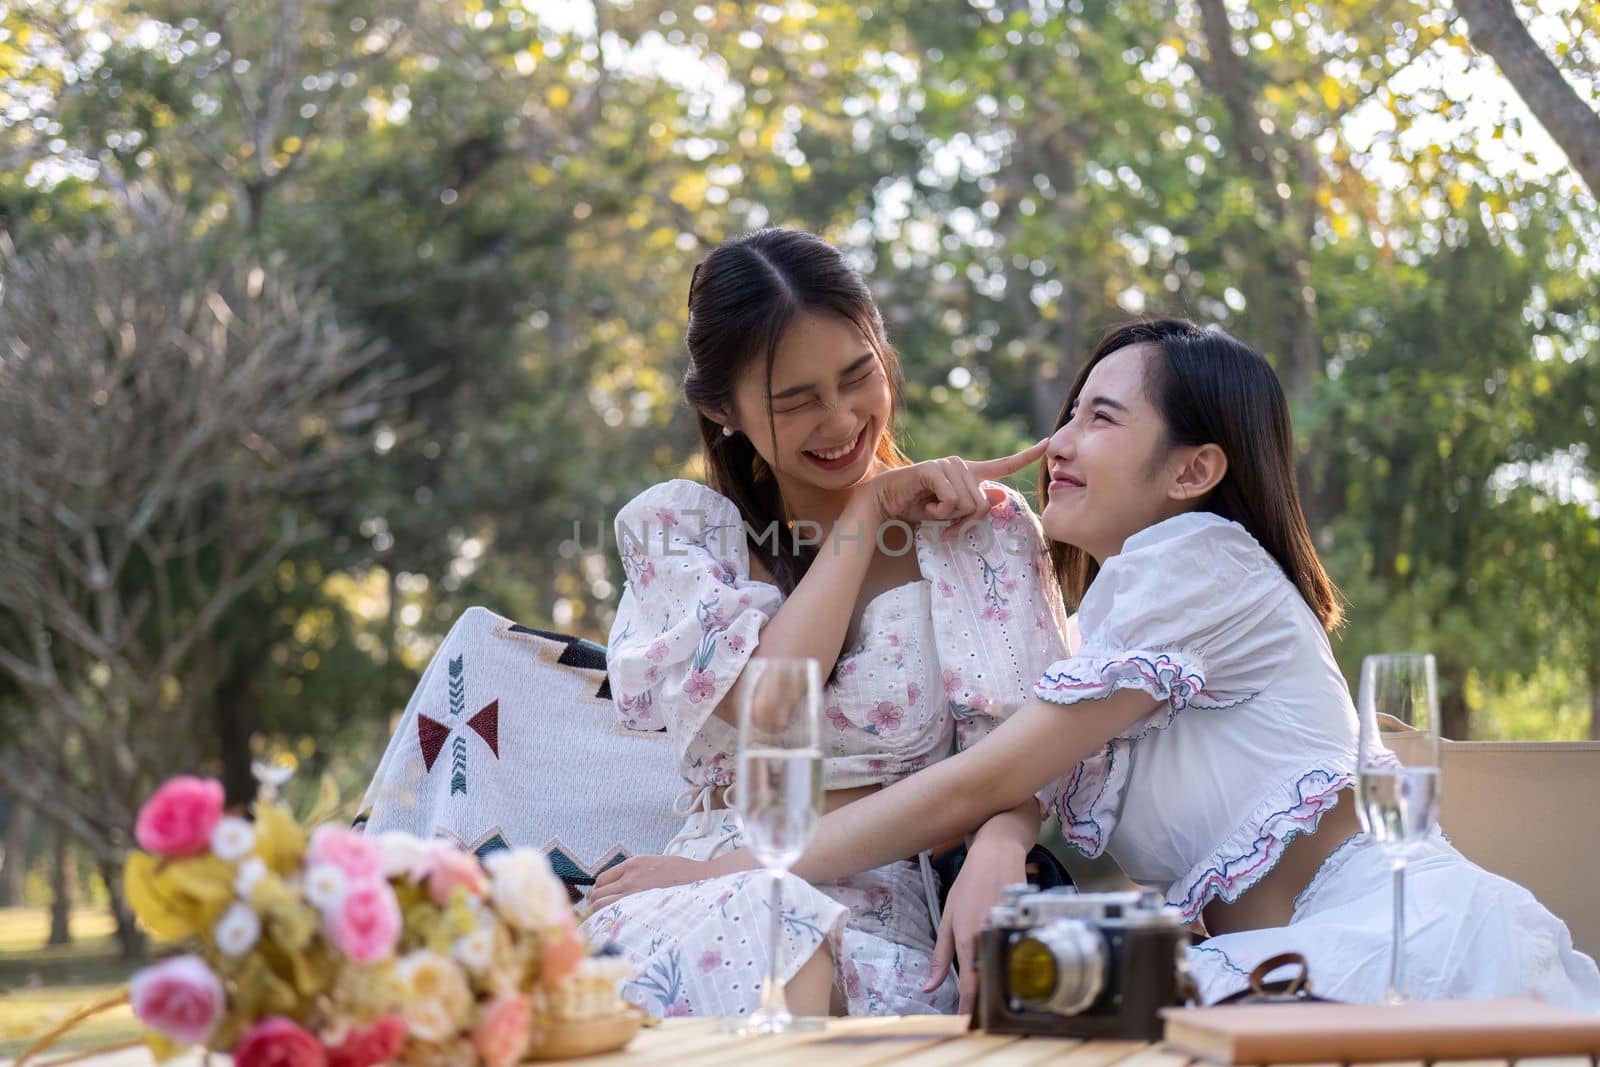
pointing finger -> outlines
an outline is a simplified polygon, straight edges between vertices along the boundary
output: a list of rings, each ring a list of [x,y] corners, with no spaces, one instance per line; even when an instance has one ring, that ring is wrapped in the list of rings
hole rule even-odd
[[[1045,438],[1026,449],[1006,457],[972,463],[970,467],[973,474],[981,479],[1001,479],[1022,470],[1031,465],[1043,456],[1049,444],[1049,438]]]

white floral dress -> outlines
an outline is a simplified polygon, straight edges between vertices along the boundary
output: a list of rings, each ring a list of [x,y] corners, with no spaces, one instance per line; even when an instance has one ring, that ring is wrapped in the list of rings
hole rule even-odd
[[[1161,701],[1158,708],[1064,778],[1054,804],[1069,843],[1092,856],[1108,850],[1133,881],[1164,890],[1167,902],[1192,921],[1211,900],[1235,901],[1272,869],[1295,836],[1316,832],[1320,819],[1355,782],[1358,715],[1319,621],[1278,565],[1243,527],[1210,513],[1190,513],[1152,526],[1131,537],[1094,579],[1075,618],[1083,637],[1073,656],[1052,665],[1035,686],[1038,697],[1068,706],[1134,687]],[[1600,973],[1591,959],[1573,949],[1568,929],[1521,887],[1475,866],[1437,834],[1408,857],[1408,967],[1417,999],[1535,995],[1552,1002],[1600,1010]],[[1299,897],[1288,926],[1217,936],[1191,949],[1188,964],[1204,1003],[1244,988],[1256,963],[1289,950],[1305,955],[1317,994],[1341,1001],[1383,1000],[1391,926],[1391,866],[1380,848],[1359,833],[1332,854]]]
[[[859,643],[840,657],[824,694],[824,788],[841,789],[893,781],[975,742],[1028,699],[1030,685],[1046,665],[1064,654],[1062,608],[1037,521],[1021,497],[1009,492],[1007,501],[957,539],[943,540],[936,526],[916,530],[915,548],[923,579],[881,593],[864,608]],[[734,503],[698,483],[677,480],[653,486],[622,509],[615,526],[628,580],[609,641],[608,670],[619,722],[626,729],[667,731],[688,787],[681,801],[687,824],[667,852],[707,860],[740,846],[738,819],[730,810],[710,808],[711,789],[733,783],[735,731],[712,713],[752,657],[763,627],[784,601],[777,587],[751,578],[744,528]],[[770,950],[770,877],[759,871],[633,895],[589,917],[584,930],[596,943],[614,942],[639,969],[624,994],[656,1015],[738,1016],[755,1009]],[[836,962],[836,984],[851,1014],[904,1014],[952,1011],[956,1000],[953,980],[924,994],[934,933],[926,865],[908,860],[815,888],[791,876],[785,884],[780,965],[786,982],[826,940]]]

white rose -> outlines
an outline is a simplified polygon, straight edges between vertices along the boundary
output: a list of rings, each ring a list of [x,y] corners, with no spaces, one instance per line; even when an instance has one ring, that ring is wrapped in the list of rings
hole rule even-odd
[[[403,876],[412,881],[417,880],[416,870],[422,867],[429,843],[411,834],[398,831],[386,831],[375,838],[382,854],[385,878],[390,879]]]
[[[230,862],[241,859],[250,853],[255,843],[255,836],[253,828],[247,820],[234,816],[226,816],[219,821],[212,833],[210,841],[210,849],[217,857]]]
[[[564,921],[572,909],[565,885],[554,873],[545,854],[537,849],[515,848],[494,853],[486,861],[492,884],[492,900],[495,908],[508,923],[525,930],[535,930]]]
[[[480,974],[488,969],[493,961],[495,950],[494,928],[486,923],[482,923],[470,933],[457,939],[454,944],[452,956],[474,974]]]
[[[254,910],[242,902],[235,902],[225,913],[213,929],[213,938],[219,951],[228,956],[237,957],[249,951],[258,941],[261,931],[261,922]]]
[[[239,865],[233,885],[235,893],[242,898],[249,899],[253,889],[268,872],[265,862],[259,857],[251,857]]]
[[[327,863],[318,863],[305,872],[303,885],[305,897],[315,907],[324,911],[337,906],[342,900],[348,888],[348,880],[343,870],[335,865]]]

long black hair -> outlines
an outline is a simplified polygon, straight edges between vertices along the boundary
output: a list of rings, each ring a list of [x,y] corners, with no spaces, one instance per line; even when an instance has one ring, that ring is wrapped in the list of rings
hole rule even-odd
[[[767,228],[728,240],[715,248],[696,268],[690,285],[686,341],[690,362],[683,381],[684,396],[696,412],[710,486],[735,503],[747,525],[747,541],[752,557],[761,561],[786,595],[794,589],[816,555],[813,547],[797,545],[777,480],[745,434],[724,435],[722,425],[707,413],[731,416],[735,386],[745,371],[763,359],[769,391],[778,346],[786,330],[801,312],[827,312],[854,323],[881,361],[898,407],[901,376],[898,358],[887,339],[880,312],[863,277],[839,251],[812,233],[786,228]],[[900,466],[909,462],[894,441],[892,412],[875,454],[884,465]],[[780,538],[760,537],[776,521]],[[769,403],[769,425],[775,422]]]
[[[1154,319],[1126,323],[1113,328],[1100,341],[1079,374],[1056,421],[1056,430],[1067,422],[1092,368],[1114,352],[1133,345],[1148,345],[1157,352],[1145,361],[1144,392],[1165,423],[1169,448],[1215,443],[1227,457],[1227,473],[1199,507],[1240,524],[1272,555],[1327,630],[1335,630],[1343,618],[1339,593],[1320,563],[1301,504],[1295,475],[1291,424],[1286,400],[1275,372],[1260,352],[1216,327],[1204,328],[1184,319]],[[1054,567],[1069,603],[1078,603],[1098,572],[1098,564],[1081,548],[1056,542],[1049,547]],[[1048,499],[1048,465],[1041,469],[1040,499]]]

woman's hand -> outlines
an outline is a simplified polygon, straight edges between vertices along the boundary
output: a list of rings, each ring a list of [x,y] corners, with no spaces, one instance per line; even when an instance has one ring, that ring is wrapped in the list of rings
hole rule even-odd
[[[930,992],[943,981],[954,957],[958,973],[959,1014],[974,1011],[977,991],[976,938],[986,921],[991,906],[998,901],[1005,886],[1026,882],[1026,848],[1018,848],[1015,842],[988,838],[980,833],[972,843],[955,883],[948,893],[932,956],[929,982],[923,991]]]
[[[716,861],[700,861],[672,856],[640,856],[630,858],[602,872],[598,877],[588,899],[588,907],[591,914],[627,896],[648,890],[686,884],[730,872]]]
[[[899,519],[912,524],[927,521],[946,521],[957,527],[969,520],[981,517],[1004,500],[1003,492],[995,487],[983,488],[982,481],[1008,477],[1037,461],[1049,446],[1047,438],[1014,455],[983,461],[969,461],[955,456],[923,462],[884,472],[870,479],[855,495],[852,502],[859,499],[874,512],[870,517],[878,523]]]

